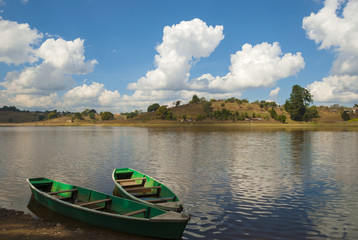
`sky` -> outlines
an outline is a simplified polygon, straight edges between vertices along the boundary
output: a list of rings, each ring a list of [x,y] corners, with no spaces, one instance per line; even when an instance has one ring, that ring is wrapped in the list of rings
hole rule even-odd
[[[194,94],[207,99],[225,99],[233,97],[240,99],[274,101],[282,105],[290,96],[292,86],[296,84],[309,90],[313,96],[315,105],[326,105],[339,104],[350,107],[358,101],[358,9],[358,0],[185,0],[134,0],[130,1],[112,0],[0,0],[0,106],[15,106],[23,110],[37,110],[82,111],[88,108],[99,111],[128,112],[135,110],[146,110],[148,106],[154,103],[171,106],[178,100],[187,103]]]

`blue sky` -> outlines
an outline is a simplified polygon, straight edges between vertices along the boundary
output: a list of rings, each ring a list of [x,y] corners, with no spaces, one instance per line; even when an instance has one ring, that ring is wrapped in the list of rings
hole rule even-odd
[[[156,102],[170,106],[175,100],[189,101],[193,94],[209,99],[234,97],[251,101],[260,100],[273,100],[282,105],[289,96],[293,85],[298,84],[309,89],[313,95],[316,105],[329,105],[335,103],[350,106],[358,102],[358,44],[356,40],[358,33],[358,21],[354,14],[358,9],[358,1],[330,0],[325,1],[311,0],[241,0],[224,1],[214,0],[155,1],[150,0],[136,1],[119,1],[79,0],[75,1],[17,0],[0,0],[0,105],[14,105],[21,109],[38,110],[51,109],[81,111],[86,108],[124,112],[138,109],[145,110],[151,104]]]

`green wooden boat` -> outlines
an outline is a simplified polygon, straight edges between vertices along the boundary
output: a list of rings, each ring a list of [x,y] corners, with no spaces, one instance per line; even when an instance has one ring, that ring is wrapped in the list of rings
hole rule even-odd
[[[146,236],[173,239],[177,239],[181,238],[183,232],[190,218],[189,214],[182,214],[171,211],[167,211],[146,205],[137,202],[88,189],[55,181],[47,178],[32,178],[27,181],[35,198],[39,203],[56,212],[86,223],[114,230],[135,234]]]
[[[112,174],[112,178],[116,186],[114,193],[115,195],[119,196],[151,206],[166,210],[180,212],[183,210],[183,204],[179,200],[178,196],[175,195],[174,192],[163,184],[151,177],[135,170],[128,168],[121,168],[119,169],[114,169]]]

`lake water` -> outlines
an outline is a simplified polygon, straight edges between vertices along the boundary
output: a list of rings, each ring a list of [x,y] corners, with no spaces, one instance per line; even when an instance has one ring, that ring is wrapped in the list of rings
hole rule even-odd
[[[133,168],[152,176],[169,186],[184,201],[184,211],[191,213],[192,217],[183,235],[183,239],[358,239],[358,131],[311,131],[278,129],[274,131],[255,130],[225,127],[163,127],[159,128],[111,127],[0,127],[0,206],[24,211],[39,216],[60,217],[33,205],[30,191],[25,178],[42,176],[112,194],[114,186],[111,177],[113,168],[128,167]]]

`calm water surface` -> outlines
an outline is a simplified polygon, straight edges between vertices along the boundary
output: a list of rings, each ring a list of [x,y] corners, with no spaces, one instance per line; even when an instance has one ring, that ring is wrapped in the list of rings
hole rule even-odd
[[[191,213],[192,217],[184,233],[183,239],[358,239],[358,131],[256,131],[227,128],[187,127],[159,128],[109,127],[0,127],[0,206],[24,211],[40,217],[60,218],[60,216],[41,208],[31,201],[31,194],[26,182],[26,178],[43,176],[68,183],[94,189],[111,194],[114,187],[110,174],[114,168],[127,167],[136,169],[156,178],[172,188],[184,202],[184,210]]]

